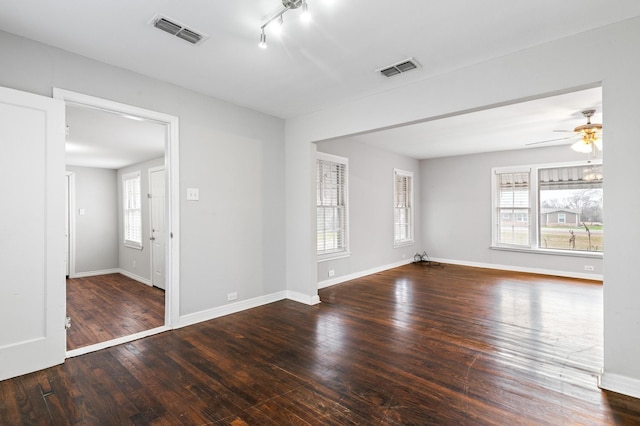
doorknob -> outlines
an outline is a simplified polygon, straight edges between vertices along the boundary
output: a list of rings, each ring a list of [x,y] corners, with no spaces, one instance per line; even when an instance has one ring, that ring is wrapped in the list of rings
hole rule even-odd
[[[154,235],[153,237],[152,235],[149,239],[149,240],[154,241],[155,239]]]

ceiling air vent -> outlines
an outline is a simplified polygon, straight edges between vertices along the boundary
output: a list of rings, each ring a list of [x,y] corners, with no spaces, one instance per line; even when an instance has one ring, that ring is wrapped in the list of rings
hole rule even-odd
[[[182,24],[174,20],[171,20],[165,17],[157,15],[151,21],[154,27],[155,27],[195,45],[199,44],[207,39],[207,35],[198,32],[192,29],[188,28]]]
[[[378,70],[380,73],[386,77],[390,77],[396,75],[418,68],[419,64],[414,58],[409,58],[407,59],[392,65],[383,68]]]

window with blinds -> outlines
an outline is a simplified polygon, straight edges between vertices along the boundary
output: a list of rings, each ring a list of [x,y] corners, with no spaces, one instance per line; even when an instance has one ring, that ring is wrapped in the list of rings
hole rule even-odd
[[[141,200],[141,192],[140,171],[122,175],[123,201],[124,246],[141,249],[142,247],[142,223]]]
[[[394,172],[394,245],[399,246],[413,243],[413,173],[396,169]]]
[[[495,178],[496,186],[496,200],[494,224],[495,240],[495,245],[503,245],[531,247],[531,231],[530,220],[531,216],[530,193],[530,170],[513,172],[496,172]]]
[[[542,167],[538,169],[539,217],[538,231],[540,248],[548,249],[597,252],[603,252],[603,165],[591,163],[586,165],[554,167]]]
[[[318,152],[316,162],[317,172],[317,255],[323,259],[342,256],[348,253],[348,159]]]

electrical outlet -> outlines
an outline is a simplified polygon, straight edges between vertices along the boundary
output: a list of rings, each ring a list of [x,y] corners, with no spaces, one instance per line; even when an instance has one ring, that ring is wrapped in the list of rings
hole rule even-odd
[[[227,301],[232,301],[237,299],[237,294],[236,292],[232,292],[227,295]]]
[[[585,271],[594,271],[594,266],[592,265],[585,265],[584,268]]]
[[[331,277],[333,277],[335,275],[335,271],[333,270],[329,270],[328,272],[328,276]]]

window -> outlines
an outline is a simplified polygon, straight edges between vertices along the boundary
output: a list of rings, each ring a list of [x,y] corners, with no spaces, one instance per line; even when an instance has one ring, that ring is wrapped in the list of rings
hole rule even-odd
[[[142,225],[141,220],[142,216],[141,209],[141,194],[140,171],[132,173],[126,174],[122,176],[123,187],[123,202],[124,244],[129,247],[142,249]]]
[[[538,173],[539,202],[541,219],[539,225],[539,243],[541,248],[560,250],[571,250],[593,252],[603,252],[603,222],[602,218],[603,204],[603,175],[602,164],[592,164],[578,166],[540,167]]]
[[[530,172],[529,168],[515,171],[496,172],[495,177],[496,205],[495,203],[494,244],[499,245],[508,245],[524,247],[530,247],[531,242],[529,221],[530,213],[530,195],[529,190]]]
[[[318,152],[316,161],[317,171],[317,252],[320,260],[324,260],[348,255],[348,159]]]
[[[603,170],[601,162],[593,161],[589,163],[553,164],[531,166],[518,169],[497,168],[493,170],[494,190],[493,247],[507,247],[555,252],[603,253]]]
[[[399,246],[413,243],[413,172],[404,171],[395,169],[394,172],[394,246]]]

